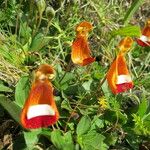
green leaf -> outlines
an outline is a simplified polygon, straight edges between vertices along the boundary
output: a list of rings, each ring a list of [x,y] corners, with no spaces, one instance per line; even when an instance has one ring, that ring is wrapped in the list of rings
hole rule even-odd
[[[52,142],[55,146],[57,148],[60,150],[63,148],[63,139],[61,133],[61,131],[59,130],[53,130],[55,131],[51,132],[51,140]]]
[[[71,80],[74,78],[74,74],[69,72],[67,72],[62,79],[60,83],[62,84],[60,85],[62,85]]]
[[[109,98],[111,96],[111,92],[108,86],[108,84],[106,80],[102,85],[102,90],[106,98]]]
[[[51,132],[51,140],[52,142],[58,150],[74,150],[74,145],[72,139],[71,132],[68,132],[63,135],[62,136],[62,132],[59,130],[53,130],[55,131]]]
[[[27,25],[27,22],[24,22],[24,24],[21,20],[20,26],[20,30],[19,33],[20,31],[20,36],[24,37],[26,40],[30,40],[29,39],[31,35],[31,30],[32,32],[31,28]]]
[[[0,84],[0,92],[12,92],[12,89],[8,88],[10,87],[5,86],[2,84]]]
[[[128,10],[126,14],[125,13],[124,22],[125,25],[128,24],[128,23],[133,16],[135,12],[139,9],[142,4],[143,4],[144,0],[134,0],[131,6]]]
[[[91,123],[92,124],[91,129],[95,129],[98,128],[99,129],[104,127],[104,121],[103,120],[98,117],[100,116],[94,116],[94,117]]]
[[[1,95],[0,98],[0,106],[1,104],[3,108],[4,106],[4,110],[5,108],[7,112],[11,115],[13,119],[19,123],[20,123],[20,117],[21,109],[18,105],[11,101],[6,98],[5,96]]]
[[[42,131],[36,130],[34,132],[34,130],[31,132],[24,132],[24,137],[27,148],[30,149],[34,147],[35,145],[35,143],[36,145],[39,139],[39,137],[38,137],[40,132]]]
[[[69,72],[67,72],[62,78],[60,82],[61,89],[63,90],[67,89],[69,83],[73,78],[74,80],[74,74]]]
[[[147,107],[148,103],[146,98],[144,98],[146,97],[142,98],[141,103],[140,102],[139,107],[137,113],[141,118],[143,117],[147,110]]]
[[[88,134],[82,135],[82,143],[79,143],[82,149],[83,150],[107,150],[108,148],[108,147],[104,142],[105,137],[102,135],[98,133],[94,130],[92,130],[87,133]]]
[[[40,33],[36,35],[33,39],[31,43],[30,48],[29,50],[32,51],[38,51],[42,49],[47,43],[48,45],[49,40],[47,37],[46,39],[42,33]]]
[[[29,80],[28,76],[24,76],[22,77],[21,77],[16,86],[15,93],[15,101],[17,104],[18,105],[21,107],[23,107],[24,103],[28,96],[29,90],[30,89]]]
[[[93,80],[91,79],[87,81],[82,84],[82,85],[86,91],[90,91],[90,87]]]
[[[136,37],[134,36],[139,37],[140,37],[141,33],[140,27],[136,26],[128,26],[121,28],[117,30],[112,31],[111,35],[112,33],[112,36],[120,35],[121,36],[127,36]]]
[[[68,100],[66,99],[64,100],[63,100],[61,104],[61,108],[65,109],[69,111],[72,111],[72,109],[70,105]]]
[[[76,132],[78,136],[80,136],[86,133],[90,130],[91,124],[91,119],[87,116],[83,116],[77,126],[77,128]]]

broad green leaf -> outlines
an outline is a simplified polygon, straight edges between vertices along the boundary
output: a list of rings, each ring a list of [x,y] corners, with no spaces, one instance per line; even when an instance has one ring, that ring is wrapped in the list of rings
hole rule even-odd
[[[137,113],[141,118],[143,117],[147,110],[148,101],[147,100],[145,97],[143,97],[140,104],[139,103],[139,107]]]
[[[31,132],[24,132],[24,137],[26,145],[28,149],[32,149],[35,145],[35,143],[36,145],[39,139],[39,135],[40,131],[36,130],[34,132],[34,130]]]
[[[11,91],[13,90],[8,87],[2,84],[0,84],[0,92],[13,92]]]
[[[6,111],[7,109],[7,112],[11,115],[13,119],[19,123],[20,123],[20,117],[21,109],[18,105],[11,101],[6,98],[5,96],[1,95],[0,98],[0,105],[2,105],[2,106]]]
[[[82,85],[86,91],[90,91],[90,87],[93,80],[91,79],[87,81],[82,84]]]
[[[136,26],[127,26],[122,28],[121,28],[117,30],[112,31],[111,35],[112,34],[114,36],[118,35],[123,36],[139,37],[140,37],[141,33],[140,27]]]
[[[63,150],[74,150],[74,146],[72,138],[71,131],[68,132],[64,134],[64,139]]]
[[[106,98],[109,98],[111,94],[111,92],[108,86],[108,84],[106,80],[105,81],[102,85],[102,90]]]
[[[94,130],[92,130],[87,133],[88,134],[82,135],[82,143],[78,143],[80,144],[82,150],[107,150],[108,148],[108,147],[104,142],[105,137],[102,135],[98,133]]]
[[[92,124],[91,129],[97,129],[98,128],[99,129],[104,127],[104,121],[103,120],[99,118],[100,117],[95,115],[91,123]]]
[[[29,90],[30,89],[29,80],[28,76],[24,76],[22,77],[21,77],[16,86],[15,93],[15,101],[17,104],[18,105],[21,107],[23,107],[24,103],[28,96]]]
[[[69,72],[67,72],[62,78],[60,82],[61,89],[63,90],[67,89],[69,83],[73,78],[74,80],[74,74]]]
[[[63,139],[61,134],[62,134],[60,130],[53,130],[55,131],[51,132],[51,140],[52,142],[58,150],[62,150],[63,146]]]
[[[68,132],[62,135],[62,132],[59,130],[53,130],[55,131],[51,132],[51,140],[52,142],[58,150],[74,150],[74,145],[72,139],[71,132]]]
[[[36,35],[33,39],[30,46],[29,50],[32,51],[38,51],[42,49],[49,41],[49,39],[44,37],[45,36],[41,33],[40,33]]]
[[[80,136],[86,133],[90,130],[91,124],[91,119],[87,116],[83,116],[77,126],[77,128],[76,132],[78,136]]]
[[[131,6],[128,10],[126,14],[125,13],[124,22],[125,25],[128,24],[128,23],[133,16],[135,12],[139,9],[142,4],[143,4],[144,0],[134,0]]]
[[[69,72],[67,72],[62,78],[60,82],[61,85],[66,84],[64,83],[68,82],[74,78],[74,74]]]

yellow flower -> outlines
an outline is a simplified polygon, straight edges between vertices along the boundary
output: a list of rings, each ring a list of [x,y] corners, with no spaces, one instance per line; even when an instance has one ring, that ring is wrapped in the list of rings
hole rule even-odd
[[[104,110],[108,108],[108,103],[105,97],[104,96],[99,98],[98,97],[98,102],[100,106],[100,108],[104,109]]]

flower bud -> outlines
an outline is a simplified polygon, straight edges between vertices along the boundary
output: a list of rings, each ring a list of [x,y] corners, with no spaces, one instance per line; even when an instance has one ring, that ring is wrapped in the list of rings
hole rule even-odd
[[[55,14],[55,10],[50,6],[49,5],[46,9],[46,13],[47,19],[50,21],[53,17],[54,19]]]
[[[36,3],[39,13],[42,15],[45,9],[46,5],[45,0],[36,0]]]

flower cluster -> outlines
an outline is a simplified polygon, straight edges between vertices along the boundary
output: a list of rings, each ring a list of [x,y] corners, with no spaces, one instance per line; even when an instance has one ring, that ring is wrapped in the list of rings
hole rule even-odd
[[[51,65],[46,64],[42,64],[35,72],[35,77],[28,97],[26,101],[23,109],[21,115],[21,122],[24,127],[30,129],[45,127],[55,124],[59,118],[59,113],[56,106],[53,93],[53,88],[52,84],[49,79],[52,79],[54,76],[54,70]],[[129,37],[125,37],[125,38],[121,40],[117,47],[119,51],[116,57],[112,63],[106,75],[107,82],[113,94],[117,94],[128,90],[133,88],[133,82],[126,62],[125,55],[131,48],[133,43],[133,39]],[[89,47],[88,40],[88,34],[93,28],[92,24],[83,20],[76,28],[76,37],[72,44],[71,58],[73,63],[78,65],[83,66],[87,65],[95,61],[95,58],[91,56],[91,51]],[[142,37],[136,38],[136,42],[141,46],[150,46],[150,20],[148,20],[142,32]],[[104,109],[108,108],[107,107],[107,103],[105,98],[100,98],[99,101],[100,106]]]

